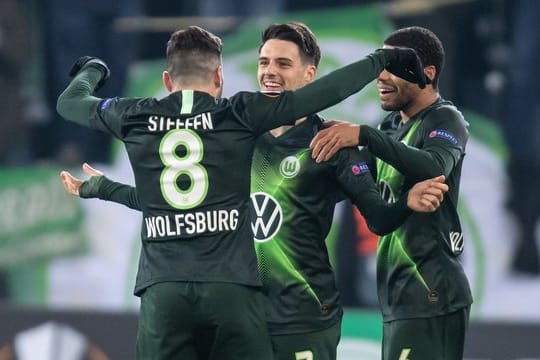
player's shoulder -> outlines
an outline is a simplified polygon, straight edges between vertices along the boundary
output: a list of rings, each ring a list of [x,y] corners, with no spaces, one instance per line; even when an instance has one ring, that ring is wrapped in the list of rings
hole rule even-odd
[[[441,99],[428,108],[424,116],[424,120],[428,123],[434,123],[439,124],[444,123],[453,124],[454,126],[458,126],[466,128],[468,127],[468,123],[467,123],[463,114],[453,103],[447,100]]]
[[[277,99],[286,92],[266,91],[240,91],[230,96],[228,100],[233,103],[242,102],[246,102],[261,99]]]
[[[369,163],[370,159],[369,153],[362,148],[356,146],[352,147],[346,147],[339,149],[329,161],[332,161],[337,168],[342,168],[343,166],[347,166],[364,163]]]
[[[155,103],[156,99],[143,98],[137,97],[111,97],[109,98],[103,98],[100,102],[98,108],[101,111],[110,111],[133,112],[140,112],[142,108],[147,108],[151,107],[150,103],[154,101]]]
[[[138,98],[128,98],[120,99],[119,102],[122,106],[126,115],[133,115],[151,113],[156,113],[158,108],[162,107],[159,99],[155,98],[145,97]]]

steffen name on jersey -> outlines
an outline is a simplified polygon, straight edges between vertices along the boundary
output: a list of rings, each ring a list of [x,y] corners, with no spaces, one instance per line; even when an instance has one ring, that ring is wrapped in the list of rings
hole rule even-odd
[[[204,113],[198,114],[192,117],[182,118],[176,118],[154,115],[148,116],[148,130],[158,132],[162,131],[166,131],[174,129],[193,129],[195,130],[202,129],[206,130],[214,128],[211,114],[209,111]]]
[[[237,230],[239,211],[235,209],[232,210],[218,210],[195,212],[176,214],[173,216],[166,215],[162,216],[153,216],[144,218],[147,239],[154,239],[164,237],[191,235],[197,235],[202,234]]]

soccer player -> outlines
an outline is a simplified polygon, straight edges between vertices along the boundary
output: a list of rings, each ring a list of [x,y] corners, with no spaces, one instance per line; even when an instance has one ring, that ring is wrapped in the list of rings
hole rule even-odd
[[[70,73],[75,77],[58,99],[57,111],[66,119],[110,133],[124,142],[134,171],[138,206],[143,211],[142,248],[134,294],[142,297],[137,342],[137,357],[141,359],[219,359],[271,359],[272,353],[267,335],[255,254],[252,242],[253,234],[249,224],[249,174],[255,141],[260,134],[332,105],[355,93],[377,76],[385,66],[392,66],[406,77],[422,84],[421,66],[413,50],[380,50],[297,91],[269,92],[241,92],[228,99],[222,99],[221,42],[216,36],[198,27],[193,26],[173,33],[167,45],[167,70],[163,74],[164,85],[172,93],[163,99],[145,98],[117,98],[101,99],[91,94],[106,81],[109,72],[105,63],[99,59],[84,57],[78,60]],[[410,196],[431,209],[439,203],[440,183],[430,181]],[[398,214],[409,213],[404,201],[400,206],[392,207]],[[420,196],[426,191],[432,195],[427,201]]]
[[[319,162],[327,160],[341,147],[363,145],[376,157],[377,181],[381,191],[389,202],[393,202],[414,183],[440,173],[445,175],[450,189],[437,212],[428,214],[412,213],[397,230],[379,239],[377,258],[378,295],[383,317],[383,360],[405,359],[426,360],[438,359],[453,360],[462,359],[472,297],[468,281],[458,258],[464,247],[463,235],[457,210],[460,179],[466,144],[469,136],[467,122],[452,103],[442,98],[438,90],[438,82],[443,66],[445,54],[442,43],[432,31],[421,27],[407,27],[391,33],[384,41],[384,48],[410,47],[416,50],[420,57],[430,84],[423,89],[394,76],[389,68],[378,75],[377,83],[382,108],[390,112],[376,129],[369,126],[338,123],[318,133],[312,144],[312,156]]]

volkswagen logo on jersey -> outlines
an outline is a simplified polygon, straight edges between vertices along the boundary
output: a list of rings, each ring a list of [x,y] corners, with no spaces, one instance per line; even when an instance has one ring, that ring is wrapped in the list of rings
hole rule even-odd
[[[281,226],[283,218],[282,210],[278,202],[269,194],[262,192],[251,193],[251,200],[253,208],[251,214],[251,225],[254,236],[254,240],[258,242],[264,242],[269,240],[277,234]]]
[[[300,161],[294,156],[288,156],[281,161],[280,166],[280,172],[283,177],[287,178],[291,178],[295,176],[299,173],[300,169]]]

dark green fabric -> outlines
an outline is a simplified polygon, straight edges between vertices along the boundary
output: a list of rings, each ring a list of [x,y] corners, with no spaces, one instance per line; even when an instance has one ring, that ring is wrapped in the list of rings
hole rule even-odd
[[[80,196],[82,198],[97,198],[126,205],[130,208],[137,210],[141,209],[134,187],[112,181],[105,176],[91,176],[88,180],[83,182],[79,190]]]
[[[469,136],[466,123],[461,113],[449,102],[439,99],[436,103],[422,111],[406,123],[401,125],[399,112],[392,112],[381,124],[379,130],[365,126],[361,126],[361,143],[366,146],[372,154],[396,169],[404,178],[402,184],[380,181],[381,191],[389,201],[410,189],[415,182],[443,174],[450,189],[438,210],[433,213],[412,213],[400,227],[390,235],[381,238],[378,243],[377,268],[378,294],[384,321],[411,318],[437,316],[450,313],[472,304],[472,296],[467,278],[460,263],[459,256],[463,250],[463,234],[457,210],[460,179],[466,144]],[[403,142],[411,130],[411,136]]]
[[[205,93],[189,90],[173,93],[161,99],[149,98],[118,98],[100,99],[91,94],[103,75],[99,68],[84,66],[59,98],[57,106],[58,112],[67,119],[111,134],[124,142],[135,175],[136,199],[143,213],[141,234],[142,247],[135,291],[136,295],[146,287],[161,281],[220,281],[251,285],[260,285],[249,219],[249,193],[251,160],[256,138],[262,133],[332,105],[359,90],[376,77],[386,62],[383,54],[378,52],[326,76],[301,89],[272,95],[258,92],[240,92],[227,99],[216,99]]]
[[[416,360],[463,360],[463,355],[466,332],[468,325],[470,307],[466,307],[454,312],[440,316],[435,317],[397,320],[383,323],[383,360],[395,360],[399,359]]]
[[[262,294],[256,289],[240,285],[223,283],[171,282],[163,282],[147,288],[142,294],[138,327],[137,350],[137,359],[168,360],[172,359],[245,360],[259,359],[272,360],[272,350],[268,336],[262,303]]]
[[[331,268],[325,240],[332,224],[336,203],[348,197],[357,205],[373,228],[387,232],[395,229],[409,214],[405,200],[391,206],[382,200],[362,153],[354,148],[343,149],[327,162],[318,164],[312,159],[309,145],[314,136],[323,126],[318,116],[310,116],[302,123],[289,129],[277,138],[270,133],[263,134],[257,142],[253,159],[251,179],[251,191],[255,206],[251,222],[255,232],[255,246],[258,258],[258,267],[265,295],[270,334],[290,334],[316,331],[334,325],[342,315],[341,304],[335,281],[335,274]]]
[[[341,335],[341,320],[328,328],[309,333],[282,335],[272,335],[271,339],[274,356],[274,360],[336,360],[337,356],[337,347],[339,343]]]

